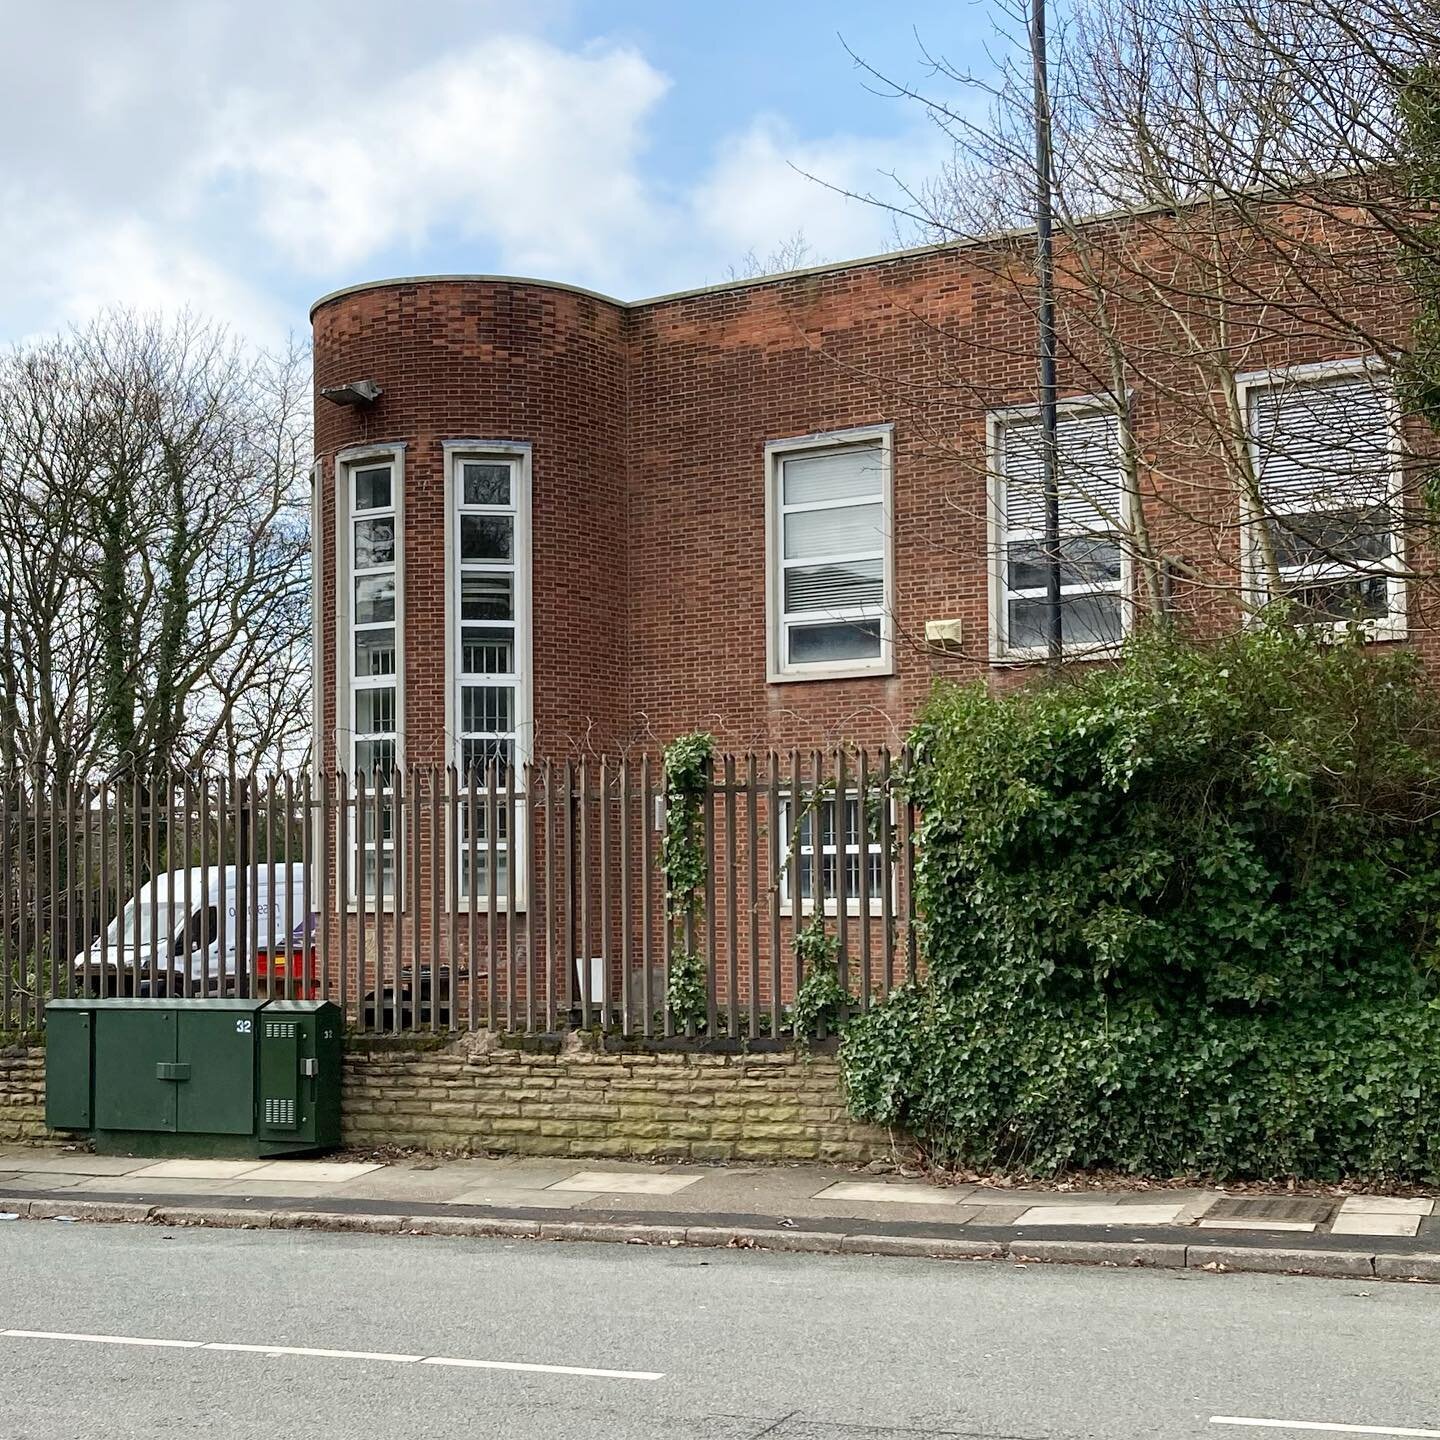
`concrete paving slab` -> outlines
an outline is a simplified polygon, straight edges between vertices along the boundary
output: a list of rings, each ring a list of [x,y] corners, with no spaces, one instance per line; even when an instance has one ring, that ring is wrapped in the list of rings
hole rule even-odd
[[[241,1179],[219,1183],[215,1192],[237,1197],[282,1197],[312,1199],[329,1196],[339,1193],[334,1185],[318,1184],[281,1180],[269,1180],[245,1177]]]
[[[526,1208],[559,1209],[573,1209],[597,1199],[597,1195],[579,1191],[558,1192],[552,1189],[528,1191],[516,1189],[500,1189],[482,1186],[448,1199],[445,1203],[457,1205],[492,1206],[505,1209]]]
[[[1409,1237],[1417,1235],[1422,1217],[1414,1214],[1379,1214],[1363,1212],[1356,1213],[1340,1214],[1331,1227],[1331,1233],[1338,1234],[1396,1237],[1400,1236]]]
[[[478,1159],[453,1162],[428,1172],[409,1170],[403,1173],[428,1174],[434,1177],[455,1174],[465,1182],[463,1188],[472,1188],[481,1183],[509,1189],[539,1190],[576,1174],[578,1161],[571,1159],[535,1159],[527,1157],[496,1159]],[[386,1167],[386,1175],[398,1167]]]
[[[947,1219],[955,1222],[984,1226],[1005,1226],[1014,1225],[1029,1207],[1022,1205],[1003,1205],[993,1204],[977,1205],[966,1203],[958,1207]]]
[[[813,1196],[816,1201],[828,1200],[877,1204],[899,1204],[952,1207],[958,1205],[968,1192],[959,1187],[942,1189],[932,1186],[898,1183],[841,1182],[828,1187]]]
[[[972,1203],[1018,1204],[1025,1208],[1048,1207],[1090,1207],[1175,1205],[1183,1209],[1202,1207],[1207,1210],[1224,1197],[1221,1191],[1201,1189],[1150,1189],[1130,1191],[1096,1190],[1071,1192],[1020,1187],[990,1187],[978,1185],[969,1188],[968,1200]]]
[[[642,1173],[607,1171],[582,1171],[547,1187],[551,1191],[580,1191],[595,1194],[620,1194],[672,1195],[693,1185],[703,1178],[702,1174]]]
[[[1354,1195],[1346,1198],[1340,1208],[1340,1215],[1364,1214],[1428,1217],[1434,1213],[1435,1203],[1434,1199],[1391,1197],[1372,1195]]]
[[[42,1153],[38,1158],[25,1164],[22,1168],[27,1172],[51,1174],[66,1174],[100,1176],[126,1174],[143,1169],[156,1163],[155,1157],[104,1156],[77,1153],[73,1154],[47,1155]]]
[[[494,1185],[486,1177],[463,1173],[455,1174],[448,1170],[418,1171],[388,1167],[353,1180],[322,1187],[325,1192],[348,1198],[383,1199],[436,1202],[447,1201],[464,1192],[477,1188],[477,1184]],[[287,1185],[297,1183],[281,1181],[264,1183]]]
[[[1201,1219],[1198,1223],[1200,1229],[1221,1230],[1259,1230],[1272,1231],[1313,1232],[1316,1228],[1316,1222],[1285,1220],[1252,1220],[1219,1218],[1221,1219]]]
[[[9,1189],[16,1191],[43,1191],[73,1187],[83,1183],[91,1177],[82,1174],[27,1172],[20,1173],[16,1179],[9,1183]]]
[[[1026,1210],[1017,1223],[1021,1226],[1032,1224],[1050,1226],[1100,1226],[1104,1225],[1133,1226],[1174,1224],[1182,1208],[1180,1205],[1112,1205],[1106,1206],[1099,1205],[1061,1206],[1037,1206]]]
[[[156,1196],[232,1193],[230,1187],[241,1182],[214,1179],[166,1178],[139,1183],[128,1177],[93,1177],[82,1180],[72,1188],[75,1194],[100,1193],[110,1196],[122,1196],[149,1199]]]
[[[293,1160],[275,1160],[259,1163],[250,1178],[269,1180],[291,1180],[320,1184],[339,1184],[383,1168],[379,1162],[336,1162],[297,1159]]]
[[[240,1177],[258,1169],[263,1162],[255,1160],[188,1159],[183,1158],[158,1162],[131,1173],[130,1178],[135,1181],[176,1178],[181,1179],[232,1179]]]
[[[1183,1201],[1177,1224],[1192,1224],[1208,1216],[1214,1207],[1223,1197],[1217,1192],[1199,1192],[1194,1197]]]

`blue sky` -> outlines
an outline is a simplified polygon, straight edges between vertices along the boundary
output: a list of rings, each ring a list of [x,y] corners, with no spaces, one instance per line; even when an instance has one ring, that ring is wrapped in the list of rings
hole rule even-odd
[[[264,344],[305,328],[308,302],[335,286],[397,273],[490,272],[541,274],[631,298],[720,280],[751,251],[761,258],[801,230],[815,259],[842,259],[896,243],[885,212],[832,194],[796,173],[797,165],[843,186],[893,196],[887,170],[918,183],[944,158],[940,137],[913,105],[872,94],[839,37],[883,70],[920,84],[926,75],[915,34],[956,61],[980,60],[990,27],[984,6],[913,0],[902,9],[854,0],[827,3],[552,0],[346,0],[0,0],[7,42],[0,56],[0,341],[46,333],[114,304],[150,311],[190,304]]]

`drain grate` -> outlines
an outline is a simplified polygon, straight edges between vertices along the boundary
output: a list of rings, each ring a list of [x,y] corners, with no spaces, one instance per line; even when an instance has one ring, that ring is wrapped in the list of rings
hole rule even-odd
[[[1328,1219],[1333,1209],[1333,1202],[1308,1198],[1278,1197],[1227,1197],[1217,1201],[1204,1213],[1202,1220],[1206,1222],[1220,1220],[1241,1221],[1261,1227],[1267,1222],[1320,1224]]]

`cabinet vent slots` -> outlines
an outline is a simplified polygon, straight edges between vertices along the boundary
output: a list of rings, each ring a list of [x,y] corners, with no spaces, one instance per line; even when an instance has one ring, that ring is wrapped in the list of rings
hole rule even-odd
[[[281,1127],[294,1127],[296,1122],[295,1113],[295,1101],[290,1098],[266,1097],[264,1104],[264,1118],[267,1125]]]

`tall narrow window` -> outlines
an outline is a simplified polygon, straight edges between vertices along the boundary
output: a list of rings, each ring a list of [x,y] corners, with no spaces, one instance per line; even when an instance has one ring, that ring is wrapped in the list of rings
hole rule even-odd
[[[341,524],[339,549],[340,625],[337,673],[341,763],[353,781],[362,776],[368,797],[362,812],[355,814],[351,830],[357,849],[351,869],[352,897],[393,899],[396,888],[396,860],[393,829],[392,778],[400,760],[404,696],[401,687],[402,624],[400,531],[402,468],[400,449],[394,448],[339,457],[337,477]]]
[[[768,509],[769,677],[772,681],[891,673],[893,644],[891,558],[891,429],[887,426],[767,445]]]
[[[517,792],[523,791],[523,769],[530,752],[528,497],[528,452],[517,446],[483,450],[447,445],[447,481],[450,498],[450,706],[454,761],[465,785],[473,780],[483,794],[493,773],[502,792],[510,770]],[[491,856],[494,851],[497,896],[504,898],[508,891],[512,847],[503,802],[496,807],[494,834],[489,833],[484,800],[477,796],[473,837],[468,804],[460,806],[458,874],[461,897],[469,895],[472,868],[478,893],[487,896]],[[517,903],[523,857],[515,855]]]
[[[374,781],[388,777],[395,767],[398,712],[397,635],[397,548],[396,502],[393,465],[354,466],[350,472],[352,491],[352,694],[353,770]]]
[[[1389,392],[1382,378],[1352,364],[1255,377],[1241,382],[1261,513],[1249,515],[1245,533],[1246,576],[1256,603],[1283,597],[1296,605],[1299,619],[1322,624],[1362,623],[1375,635],[1404,632],[1404,583],[1397,572],[1399,541],[1395,507],[1396,431]]]
[[[1125,597],[1127,562],[1123,544],[1124,502],[1117,416],[1110,409],[1072,404],[1061,411],[1058,427],[1062,642],[1067,652],[1099,651],[1118,645],[1128,625]],[[1037,414],[1029,409],[991,417],[993,568],[992,629],[995,658],[1030,658],[1047,653],[1047,563],[1043,548],[1045,517],[1041,432]]]

